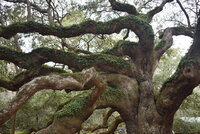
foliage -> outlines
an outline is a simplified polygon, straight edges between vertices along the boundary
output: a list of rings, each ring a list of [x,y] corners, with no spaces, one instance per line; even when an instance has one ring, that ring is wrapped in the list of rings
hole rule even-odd
[[[127,46],[134,45],[138,48],[140,47],[144,49],[142,53],[143,55],[148,48],[140,44],[136,45],[127,38],[122,41],[118,41],[127,35],[133,37],[132,33],[126,32],[131,29],[125,29],[117,34],[107,35],[102,34],[96,35],[86,34],[78,37],[74,37],[66,39],[52,36],[44,36],[37,34],[22,35],[18,34],[9,41],[1,40],[0,42],[0,46],[6,46],[17,51],[30,51],[42,47],[46,47],[61,50],[77,56],[79,62],[86,67],[90,67],[93,62],[101,63],[101,61],[108,61],[108,63],[113,65],[102,64],[109,69],[109,68],[119,66],[123,69],[127,67],[132,67],[129,62],[120,57],[118,59],[113,56],[104,54],[106,53],[105,49],[109,49],[108,53],[120,49]],[[45,27],[52,28],[66,27],[80,28],[80,26],[90,26],[90,24],[97,24],[96,21],[107,21],[109,25],[99,25],[105,23],[99,22],[98,29],[103,30],[107,29],[116,23],[116,16],[128,25],[130,23],[126,21],[126,17],[121,17],[127,14],[116,11],[113,11],[108,0],[93,0],[85,2],[60,0],[56,1],[48,1],[34,0],[34,4],[38,4],[41,9],[50,9],[51,15],[47,12],[43,13],[37,10],[37,7],[32,7],[32,14],[31,19],[41,25],[46,24]],[[63,91],[59,92],[51,91],[42,91],[34,96],[31,100],[18,111],[17,116],[17,128],[26,130],[34,128],[34,129],[38,130],[46,126],[47,122],[51,121],[54,116],[58,118],[65,116],[69,116],[78,115],[86,107],[88,98],[88,92],[71,93],[67,94]],[[163,82],[174,73],[181,56],[178,49],[169,49],[162,57],[159,65],[154,76],[153,81],[155,92],[159,92]],[[27,21],[27,4],[9,4],[4,6],[1,14],[0,15],[0,22],[3,27],[17,22],[14,26]],[[177,116],[200,116],[199,110],[200,106],[197,104],[199,100],[199,93],[195,92],[191,97],[188,97],[182,105]],[[186,20],[183,16],[175,17],[179,15],[180,11],[178,14],[171,12],[167,14],[161,14],[153,20],[153,23],[160,22],[160,26],[158,23],[154,28],[156,32],[158,27],[163,28],[170,25],[165,25],[166,19],[170,18],[173,23],[172,25],[184,25]],[[128,15],[127,17],[136,23],[144,26],[144,31],[140,26],[137,30],[144,33],[139,34],[145,34],[153,40],[154,32],[149,24],[145,23],[150,19],[147,14],[139,14],[137,15]],[[127,1],[117,0],[121,2],[121,6],[125,7],[130,6],[127,4],[134,4],[140,13],[141,12],[147,13],[146,11],[160,5],[161,1],[153,0],[148,1],[144,0]],[[16,72],[23,74],[22,70],[18,69],[18,67],[6,62],[0,60],[0,79],[10,80]],[[109,102],[112,101],[119,101],[122,97],[123,92],[117,89],[112,88],[108,88],[100,98],[101,100]],[[183,120],[177,119],[174,127],[177,132],[191,132],[194,130],[199,130],[194,123],[184,122]],[[103,114],[108,111],[104,109],[94,112],[90,119],[86,121],[85,126],[90,126],[91,124],[95,126],[99,125],[100,120],[95,118],[101,115],[101,120],[102,122]],[[192,7],[188,12],[193,17],[192,22],[196,19],[196,15],[192,11],[195,9],[191,2],[185,0],[184,6],[188,7],[188,6]],[[67,65],[54,63],[50,65],[55,67],[59,66],[62,70],[68,68]],[[158,51],[160,49],[165,45],[166,41],[161,41],[154,50]],[[95,54],[88,55],[83,52],[76,52],[77,48]],[[62,109],[57,109],[58,105],[65,103]],[[23,49],[26,43],[31,50]],[[32,20],[25,23],[33,26]],[[175,3],[171,3],[170,7],[176,7]],[[140,71],[138,74],[146,75],[145,72]],[[49,22],[50,17],[53,17],[53,23]],[[138,76],[138,82],[144,80]],[[75,72],[74,68],[71,68],[70,72]],[[145,60],[140,62],[148,63],[144,57]],[[18,131],[17,134],[23,133],[22,131]],[[99,55],[100,51],[105,53]],[[110,20],[114,18],[114,23]],[[116,73],[107,71],[106,73]],[[139,89],[141,94],[142,96],[142,90]],[[90,56],[91,57],[96,60],[91,60]],[[114,120],[115,114],[111,120]],[[163,23],[159,21],[163,19]],[[194,26],[193,22],[190,26]],[[40,57],[36,52],[36,56]],[[139,100],[139,104],[143,101]],[[174,20],[173,17],[178,19]],[[61,60],[66,61],[64,58]],[[41,56],[41,58],[46,58]],[[19,77],[23,75],[18,75]],[[10,122],[8,124],[9,127]]]
[[[21,129],[28,130],[32,128],[36,129],[37,130],[42,128],[45,127],[48,122],[51,121],[53,116],[59,105],[74,96],[73,95],[73,94],[66,95],[65,91],[60,92],[50,91],[46,90],[48,91],[42,91],[38,93],[33,97],[29,101],[29,102],[24,105],[17,113],[17,127]]]
[[[193,133],[199,133],[200,131],[200,127],[199,129],[200,122],[187,122],[181,119],[175,119],[174,123],[174,127],[173,128],[177,134],[178,133],[188,134]]]
[[[181,55],[181,50],[178,48],[172,48],[174,49],[170,49],[162,56],[159,64],[158,67],[155,72],[153,81],[154,83],[154,87],[156,91],[160,90],[160,89],[162,85],[166,79],[166,78],[171,76],[175,71],[182,56]]]

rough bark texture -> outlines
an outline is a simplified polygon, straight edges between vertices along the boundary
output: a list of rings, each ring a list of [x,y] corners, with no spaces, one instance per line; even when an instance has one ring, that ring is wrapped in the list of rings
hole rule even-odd
[[[157,7],[145,14],[140,14],[133,5],[125,4],[111,0],[109,1],[113,10],[125,12],[131,15],[121,17],[105,22],[96,22],[91,20],[67,27],[63,27],[51,25],[47,25],[31,21],[13,24],[6,26],[0,26],[0,37],[10,38],[19,33],[38,33],[42,35],[53,35],[62,38],[74,37],[85,34],[108,34],[117,33],[124,29],[128,29],[135,33],[139,38],[139,42],[119,41],[112,49],[96,54],[89,53],[81,55],[48,48],[38,48],[29,53],[17,52],[8,48],[0,46],[0,60],[11,62],[20,67],[27,70],[11,80],[0,79],[0,86],[13,91],[20,89],[16,97],[10,103],[0,110],[0,125],[6,121],[34,94],[38,91],[45,89],[62,90],[72,91],[75,90],[87,90],[82,94],[66,103],[55,113],[55,117],[51,124],[45,128],[39,131],[33,133],[40,134],[75,134],[81,130],[81,124],[92,114],[95,109],[110,107],[119,113],[121,117],[116,121],[107,133],[113,133],[119,123],[125,122],[128,134],[170,134],[171,132],[174,115],[185,98],[192,93],[192,91],[200,82],[200,38],[200,18],[198,22],[195,35],[191,28],[176,27],[166,28],[160,37],[161,40],[157,46],[154,45],[154,33],[150,24],[153,16],[162,11],[165,4],[172,2],[174,0],[165,0]],[[194,37],[194,41],[189,51],[181,61],[174,75],[164,83],[158,96],[155,96],[152,81],[154,72],[162,55],[172,46],[173,42],[172,36],[185,35],[190,37]],[[59,69],[43,66],[43,64],[50,61],[66,65],[75,72],[87,68],[91,68],[78,73],[67,74],[63,71]],[[46,11],[29,2],[29,6],[33,7],[37,10]],[[6,0],[11,2],[26,3],[28,1],[18,0],[19,1]],[[123,56],[128,56],[128,60],[124,59]],[[51,72],[56,72],[57,74],[52,75]],[[94,90],[89,89],[95,86]],[[102,127],[107,125],[105,122]]]

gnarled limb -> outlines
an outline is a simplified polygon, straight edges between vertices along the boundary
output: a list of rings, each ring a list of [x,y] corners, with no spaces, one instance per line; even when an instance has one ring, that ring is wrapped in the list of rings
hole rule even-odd
[[[66,89],[75,90],[82,90],[86,83],[87,83],[91,80],[94,81],[97,77],[97,73],[95,69],[93,68],[91,68],[87,70],[83,70],[81,73],[73,75],[73,74],[66,77],[57,75],[53,75],[45,76],[38,77],[29,82],[21,87],[15,98],[9,103],[4,107],[0,109],[0,124],[2,124],[9,119],[12,115],[14,113],[25,103],[27,102],[27,100],[37,92],[44,89],[63,90],[63,89],[68,90]],[[98,85],[96,85],[98,91],[99,90],[103,90],[104,86],[98,83]],[[91,103],[92,105],[95,101],[96,100],[92,99],[93,102]],[[93,94],[92,93],[91,98],[93,98]],[[94,84],[97,84],[96,80]],[[98,92],[102,93],[101,91]],[[99,96],[94,96],[97,97]]]
[[[199,55],[200,41],[199,37],[200,35],[200,19],[198,19],[198,22],[195,35],[194,36],[194,41],[188,52],[185,56],[181,61],[176,71],[171,78],[168,79],[163,85],[160,93],[157,99],[156,104],[157,109],[158,113],[164,117],[163,124],[164,125],[169,127],[164,129],[166,130],[161,130],[164,132],[169,132],[172,126],[173,118],[174,115],[177,110],[185,98],[191,94],[193,90],[200,82],[200,53]]]
[[[135,7],[132,5],[119,2],[116,2],[116,0],[109,0],[109,1],[111,5],[113,10],[119,11],[126,12],[133,15],[138,15],[139,14]]]
[[[75,53],[65,52],[58,50],[46,48],[40,48],[36,49],[31,52],[26,54],[26,53],[17,52],[4,47],[0,47],[0,60],[3,60],[11,62],[18,66],[22,68],[29,69],[33,68],[34,67],[38,67],[47,62],[52,61],[56,63],[60,63],[66,65],[68,65],[69,68],[74,69],[79,71],[85,68],[95,67],[98,70],[108,72],[108,71],[112,72],[116,72],[129,75],[130,76],[134,76],[136,72],[134,72],[134,65],[127,61],[122,58],[114,56],[102,54],[81,55],[73,54]]]
[[[60,69],[46,66],[42,66],[38,68],[29,69],[31,70],[24,71],[17,75],[11,80],[8,80],[0,79],[0,87],[6,88],[7,90],[14,91],[18,91],[21,86],[30,81],[34,78],[39,76],[46,75],[52,73],[66,73],[65,71]]]
[[[121,105],[122,106],[124,102],[123,99],[120,98],[121,101],[120,102],[116,102],[117,97],[119,99],[117,94],[114,94],[112,95],[113,99],[109,99],[110,95],[111,95],[110,92],[112,92],[122,92],[117,89],[115,89],[107,88],[100,98],[98,99],[94,105],[89,107],[87,106],[86,105],[88,101],[88,94],[87,92],[80,95],[68,102],[58,111],[57,112],[53,121],[48,127],[39,131],[33,134],[74,134],[80,131],[81,129],[81,125],[93,112],[96,108],[106,107],[115,106]],[[120,93],[120,95],[124,96],[123,95],[123,92],[122,94]],[[108,98],[109,100],[109,101],[107,100]]]
[[[172,36],[184,35],[189,37],[193,38],[194,34],[193,35],[193,30],[189,28],[181,27],[170,27],[166,29],[165,29],[163,34],[160,35],[161,40],[155,48],[156,59],[158,59],[159,60],[162,55],[171,47],[173,43],[173,39]]]
[[[37,32],[41,34],[42,35],[53,35],[62,38],[66,38],[73,37],[89,33],[94,34],[108,34],[117,33],[121,31],[122,29],[126,28],[131,30],[136,33],[136,34],[139,38],[141,45],[146,45],[153,46],[154,36],[154,34],[151,25],[150,25],[145,21],[139,17],[130,15],[127,16],[123,17],[121,17],[105,22],[96,22],[91,20],[67,27],[57,26],[52,26],[30,21],[28,22],[12,24],[6,27],[0,26],[0,37],[3,37],[7,39],[13,36],[18,33],[30,33]]]
[[[80,130],[82,122],[86,120],[92,113],[95,109],[105,108],[110,107],[117,111],[124,111],[124,113],[128,113],[126,112],[130,110],[130,106],[132,109],[133,103],[137,105],[138,94],[137,83],[135,80],[131,79],[128,77],[123,75],[113,74],[106,74],[101,77],[107,82],[107,83],[109,87],[105,90],[105,92],[101,95],[93,106],[81,109],[80,108],[79,100],[77,97],[74,100],[70,101],[72,103],[67,103],[62,109],[58,111],[56,115],[60,115],[55,118],[53,123],[47,128],[37,133],[38,134],[51,134],[55,131],[61,129],[64,131],[62,132],[55,132],[55,134],[64,134],[68,132],[68,134],[73,134],[79,130]],[[81,102],[84,102],[85,99],[88,99],[87,95],[84,100],[84,96],[80,101]],[[70,108],[74,108],[73,107],[80,110],[73,112],[75,110],[70,110]],[[130,91],[134,91],[131,95],[127,93]],[[77,104],[73,101],[78,101]],[[73,132],[72,131],[72,130],[77,130]],[[127,101],[129,102],[131,103],[127,103]],[[113,87],[115,88],[110,88]],[[81,104],[82,107],[82,103]]]

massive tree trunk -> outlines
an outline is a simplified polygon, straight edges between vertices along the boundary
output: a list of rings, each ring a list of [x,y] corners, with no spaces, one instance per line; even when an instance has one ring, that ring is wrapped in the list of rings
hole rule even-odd
[[[16,97],[7,105],[0,109],[0,124],[4,123],[33,95],[40,90],[47,89],[73,91],[78,91],[87,90],[82,94],[63,105],[55,114],[55,117],[50,125],[43,129],[34,133],[39,134],[74,134],[80,131],[82,123],[92,114],[95,109],[110,107],[119,113],[121,117],[118,123],[125,122],[128,134],[171,134],[174,115],[185,98],[192,93],[192,91],[200,82],[200,38],[200,18],[197,25],[196,35],[190,29],[181,27],[174,27],[166,28],[160,37],[160,42],[155,47],[154,33],[150,23],[154,15],[162,11],[165,4],[174,0],[165,0],[157,7],[145,14],[140,14],[134,6],[117,2],[114,0],[108,0],[114,10],[125,12],[130,15],[121,17],[105,22],[96,22],[91,20],[78,24],[66,27],[62,27],[51,25],[41,24],[36,22],[30,21],[22,23],[12,24],[8,26],[0,26],[0,36],[7,39],[12,37],[18,33],[30,33],[37,32],[42,35],[53,35],[62,38],[66,38],[75,37],[84,34],[108,34],[117,33],[126,28],[134,32],[139,38],[139,42],[119,41],[116,46],[106,51],[100,53],[92,54],[91,52],[81,55],[69,52],[47,48],[38,48],[29,53],[25,53],[19,52],[0,46],[0,60],[11,62],[20,67],[27,70],[10,80],[6,80],[0,79],[0,86],[12,91],[19,91]],[[194,41],[189,51],[180,62],[176,72],[163,84],[159,94],[154,94],[153,79],[153,75],[161,57],[172,45],[174,35],[184,35],[194,37]],[[67,74],[62,70],[42,65],[50,61],[66,65],[76,73],[72,74]],[[41,12],[43,11],[36,5],[29,2],[29,5]],[[17,3],[26,3],[24,0]],[[16,1],[6,0],[10,2],[18,2]],[[56,75],[52,75],[52,72],[56,72]],[[129,59],[124,59],[125,55]],[[94,90],[90,89],[95,86]]]

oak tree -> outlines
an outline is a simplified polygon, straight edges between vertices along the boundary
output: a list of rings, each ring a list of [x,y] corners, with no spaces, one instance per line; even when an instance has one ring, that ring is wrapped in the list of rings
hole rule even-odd
[[[88,2],[87,6],[91,5],[96,6],[99,4],[103,7],[108,3],[111,8],[107,11],[104,7],[100,13],[101,13],[115,11],[120,16],[106,20],[98,20],[86,19],[83,22],[65,26],[63,21],[68,14],[68,7],[84,9],[76,4],[76,7],[70,6],[64,1],[57,3],[51,0],[42,1],[20,0],[3,0],[6,2],[13,3],[26,9],[26,18],[18,19],[18,22],[6,23],[6,18],[1,16],[0,37],[8,40],[13,38],[17,35],[21,36],[25,34],[31,36],[38,33],[42,36],[54,36],[60,39],[60,43],[62,47],[68,49],[58,49],[47,47],[39,47],[27,53],[8,48],[2,43],[0,47],[0,59],[14,64],[25,71],[8,80],[0,78],[0,86],[8,90],[18,92],[15,98],[5,106],[0,109],[0,124],[5,123],[19,109],[37,92],[45,89],[60,90],[65,90],[66,92],[79,91],[85,91],[59,107],[52,121],[47,127],[35,133],[38,134],[74,134],[80,131],[82,123],[90,117],[94,110],[110,107],[112,110],[108,112],[103,124],[105,124],[111,114],[116,110],[120,115],[107,133],[113,134],[119,123],[123,122],[125,123],[128,134],[170,134],[172,130],[173,119],[175,113],[179,108],[185,98],[190,95],[195,87],[199,85],[200,81],[200,37],[200,18],[195,24],[191,23],[190,16],[179,0],[163,0],[159,3],[154,3],[156,6],[152,8],[153,0],[145,1],[142,5],[139,1],[135,1],[135,6],[133,3],[119,2],[115,0],[103,0],[96,3]],[[163,84],[158,94],[154,92],[153,77],[155,71],[163,54],[173,45],[173,36],[184,35],[193,38],[193,43],[187,53],[181,60],[174,74],[167,79]],[[119,41],[111,48],[96,53],[87,49],[78,48],[66,42],[67,39],[88,34],[94,35],[103,40],[108,35],[115,33],[120,33],[123,29],[127,29],[124,39]],[[173,3],[177,3],[187,20],[186,25],[177,25],[173,27],[167,27],[161,32],[158,40],[151,24],[155,16],[161,12],[165,12],[164,7]],[[60,69],[43,65],[50,61],[67,66],[71,71],[69,74],[64,68]],[[130,32],[134,32],[139,41],[135,42],[126,40]],[[199,9],[198,8],[198,1],[192,3]],[[57,8],[59,3],[62,8]],[[99,11],[91,8],[94,12]],[[140,6],[136,7],[137,2]]]

